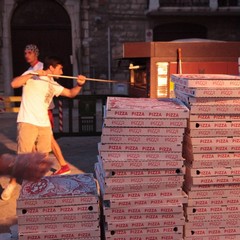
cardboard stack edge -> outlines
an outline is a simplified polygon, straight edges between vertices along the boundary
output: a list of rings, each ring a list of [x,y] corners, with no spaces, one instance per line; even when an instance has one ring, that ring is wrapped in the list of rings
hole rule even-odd
[[[18,236],[19,240],[42,239],[73,239],[100,240],[99,214],[99,199],[95,180],[92,174],[75,174],[71,175],[45,176],[38,182],[32,182],[24,181],[21,190],[20,195],[17,201],[18,231]]]
[[[186,170],[184,188],[188,195],[188,204],[185,209],[186,220],[185,229],[185,240],[200,240],[240,239],[239,222],[240,202],[239,194],[240,192],[240,149],[239,145],[240,135],[239,127],[240,117],[240,100],[239,96],[240,90],[240,77],[236,76],[220,74],[177,74],[172,76],[172,80],[175,85],[175,93],[176,97],[182,100],[190,110],[190,116],[186,133],[184,140],[183,155],[186,159]]]
[[[100,186],[103,209],[104,221],[103,232],[104,230],[106,240],[122,240],[139,239],[143,240],[152,239],[167,239],[178,240],[182,239],[183,227],[185,221],[183,213],[183,204],[187,202],[187,195],[182,191],[183,177],[185,170],[183,165],[182,150],[182,145],[184,129],[187,125],[187,120],[189,112],[182,102],[177,99],[160,99],[140,98],[108,97],[106,110],[102,132],[101,141],[98,146],[99,152],[98,161],[95,165],[95,171]]]

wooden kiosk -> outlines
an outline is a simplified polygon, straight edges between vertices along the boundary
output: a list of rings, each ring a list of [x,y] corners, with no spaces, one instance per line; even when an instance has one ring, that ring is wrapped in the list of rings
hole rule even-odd
[[[123,58],[129,60],[130,82],[129,95],[135,97],[149,97],[153,98],[166,97],[172,97],[173,85],[170,80],[171,74],[178,73],[191,74],[189,73],[216,74],[226,74],[239,75],[238,60],[240,56],[240,42],[205,41],[193,42],[182,41],[176,42],[129,42],[123,44]]]

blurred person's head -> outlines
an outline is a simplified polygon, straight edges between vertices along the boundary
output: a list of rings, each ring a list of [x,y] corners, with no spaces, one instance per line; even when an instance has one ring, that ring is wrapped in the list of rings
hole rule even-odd
[[[34,44],[30,44],[26,45],[24,52],[24,55],[27,63],[28,63],[32,66],[34,66],[38,61],[39,51],[38,47]]]

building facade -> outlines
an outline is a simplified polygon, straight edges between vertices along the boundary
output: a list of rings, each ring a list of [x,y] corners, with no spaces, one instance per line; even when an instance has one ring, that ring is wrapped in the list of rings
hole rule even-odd
[[[121,59],[122,53],[122,46],[124,42],[161,41],[169,41],[186,38],[201,38],[225,41],[240,41],[240,0],[134,0],[130,1],[126,0],[119,1],[114,0],[0,0],[0,95],[15,95],[20,94],[11,90],[10,83],[13,77],[22,73],[27,67],[24,61],[23,51],[25,44],[36,43],[40,49],[40,59],[43,60],[46,55],[57,55],[64,59],[65,66],[64,70],[67,75],[76,75],[80,73],[92,78],[113,79],[127,81],[129,77],[128,62]],[[118,89],[113,89],[113,85],[91,82],[85,86],[83,94],[108,94],[113,92],[118,93]],[[75,83],[65,81],[61,83],[67,87]]]

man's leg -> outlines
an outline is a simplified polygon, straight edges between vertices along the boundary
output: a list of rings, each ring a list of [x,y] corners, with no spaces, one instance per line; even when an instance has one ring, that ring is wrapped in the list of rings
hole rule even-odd
[[[17,152],[20,153],[27,153],[32,152],[32,151],[35,147],[35,143],[38,133],[36,126],[26,123],[18,123],[17,129],[18,133],[17,142]],[[4,190],[1,195],[2,200],[6,201],[10,199],[13,192],[17,184],[17,183],[15,178],[11,178],[8,185]]]

